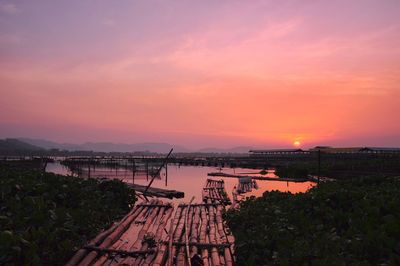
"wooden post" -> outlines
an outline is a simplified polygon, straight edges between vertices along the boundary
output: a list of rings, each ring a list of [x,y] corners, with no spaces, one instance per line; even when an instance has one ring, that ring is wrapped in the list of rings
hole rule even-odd
[[[156,176],[159,175],[162,168],[167,162],[167,161],[173,150],[172,148],[164,160],[163,164],[159,167],[158,171],[153,175],[151,180],[143,193],[143,194],[146,198],[146,193],[148,189],[152,184]]]
[[[318,150],[318,185],[320,182],[320,175],[321,161],[321,150]]]
[[[146,178],[148,182],[149,171],[148,160],[147,158],[146,158],[145,160],[146,164],[145,162],[146,168]]]
[[[165,185],[167,188],[168,180],[168,163],[166,163],[165,166]]]
[[[135,179],[134,181],[135,175],[135,162],[133,157],[132,160],[132,175],[133,185],[134,183]]]

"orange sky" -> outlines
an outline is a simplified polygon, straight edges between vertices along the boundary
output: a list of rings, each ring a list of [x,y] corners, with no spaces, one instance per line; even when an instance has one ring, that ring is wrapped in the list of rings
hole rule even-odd
[[[196,1],[118,1],[67,1],[56,4],[52,1],[36,3],[29,1],[6,1],[0,0],[0,137],[28,137],[73,142],[96,141],[127,142],[167,142],[197,148],[212,146],[223,147],[250,145],[257,147],[288,147],[297,139],[303,147],[328,144],[340,146],[351,145],[400,146],[400,126],[397,115],[400,111],[400,1],[278,1]]]

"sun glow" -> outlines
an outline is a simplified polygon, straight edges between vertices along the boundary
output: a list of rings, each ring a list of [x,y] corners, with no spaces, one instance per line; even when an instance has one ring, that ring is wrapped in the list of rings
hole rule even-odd
[[[297,147],[299,147],[301,144],[301,142],[297,140],[293,142],[293,145]]]

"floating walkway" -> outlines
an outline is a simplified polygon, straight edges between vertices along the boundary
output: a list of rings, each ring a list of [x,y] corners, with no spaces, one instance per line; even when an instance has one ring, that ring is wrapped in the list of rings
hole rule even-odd
[[[171,204],[165,204],[159,200],[153,200],[146,204],[138,204],[124,218],[107,230],[103,232],[76,253],[66,265],[70,266],[97,265],[183,265],[233,265],[234,255],[233,257],[234,238],[222,219],[223,205],[211,202],[196,204],[180,204],[175,210]]]
[[[168,260],[166,265],[203,265],[207,266],[220,265],[233,265],[233,258],[234,238],[230,231],[223,222],[222,217],[223,206],[220,204],[213,204],[210,199],[206,204],[182,204],[178,206],[171,228],[174,233],[169,240],[169,252]]]
[[[241,178],[248,177],[257,180],[279,181],[284,182],[305,182],[309,181],[314,182],[314,180],[307,178],[278,178],[270,177],[256,176],[238,175],[234,175],[225,173],[217,172],[207,173],[208,176],[219,177],[237,178]]]
[[[209,200],[214,203],[217,202],[222,204],[225,205],[231,204],[229,197],[228,197],[225,189],[225,185],[223,180],[217,180],[207,179],[205,186],[204,185],[202,194],[203,202],[207,202]]]
[[[154,197],[159,197],[172,199],[173,198],[184,198],[184,192],[174,190],[170,190],[158,188],[150,187],[146,190],[147,186],[132,184],[127,183],[128,186],[135,190],[135,192],[143,194],[145,191],[145,196]]]
[[[153,200],[146,204],[137,204],[124,218],[107,230],[100,234],[86,246],[79,250],[66,265],[71,266],[78,265],[162,265],[166,258],[165,245],[159,244],[167,240],[166,226],[174,210],[172,204],[164,204],[158,200]]]

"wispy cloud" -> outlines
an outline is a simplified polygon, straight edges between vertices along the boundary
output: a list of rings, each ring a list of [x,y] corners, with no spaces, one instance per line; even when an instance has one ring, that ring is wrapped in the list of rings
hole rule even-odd
[[[16,34],[0,34],[0,45],[3,44],[17,44],[21,43],[22,39],[22,37],[20,35]]]
[[[106,19],[104,19],[101,23],[106,26],[112,27],[116,25],[116,21],[114,19],[108,18]]]
[[[16,14],[20,12],[20,10],[15,4],[11,3],[0,3],[0,12],[3,13],[11,15]]]

